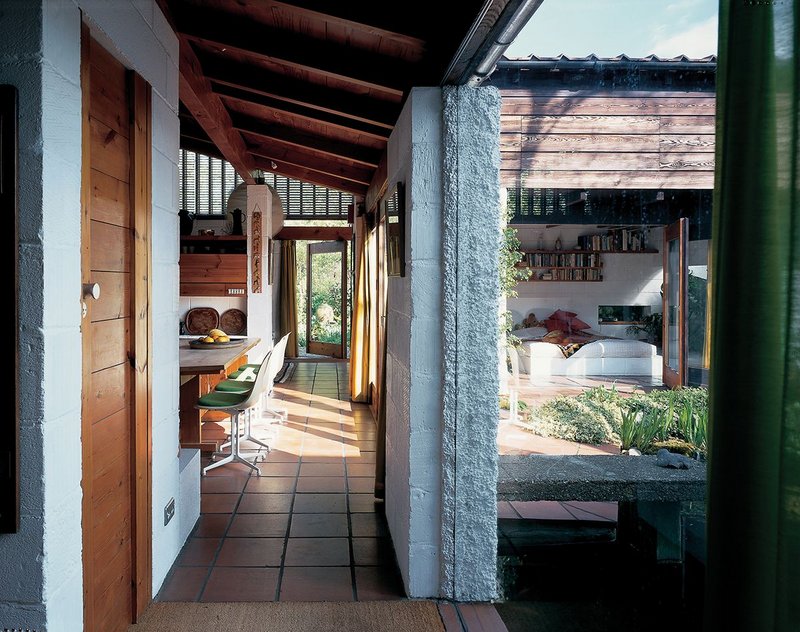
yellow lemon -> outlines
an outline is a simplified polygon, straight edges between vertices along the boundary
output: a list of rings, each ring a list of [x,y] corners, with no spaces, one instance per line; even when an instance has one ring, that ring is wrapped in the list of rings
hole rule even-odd
[[[208,336],[215,338],[226,335],[225,332],[220,329],[213,329],[208,332]]]
[[[224,336],[219,336],[216,340],[217,342],[224,343],[230,342],[230,338],[226,335],[222,335]]]
[[[202,342],[207,343],[213,343],[215,340],[211,337],[209,336],[202,339]]]

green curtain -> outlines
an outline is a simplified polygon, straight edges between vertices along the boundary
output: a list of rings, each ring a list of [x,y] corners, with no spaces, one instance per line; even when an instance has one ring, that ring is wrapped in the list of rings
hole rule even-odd
[[[297,358],[299,354],[297,339],[297,327],[296,274],[296,242],[292,240],[282,241],[281,254],[280,285],[280,327],[281,337],[290,332],[285,353],[287,357]]]
[[[720,2],[720,24],[717,119],[717,176],[714,205],[713,251],[714,286],[711,373],[711,425],[710,429],[706,630],[793,632],[800,629],[800,218],[798,200],[800,104],[798,100],[800,11],[796,2],[760,2],[725,0]]]

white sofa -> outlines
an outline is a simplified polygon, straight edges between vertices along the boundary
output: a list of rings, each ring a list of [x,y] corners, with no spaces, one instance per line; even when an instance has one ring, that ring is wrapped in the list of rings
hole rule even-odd
[[[544,342],[524,341],[519,352],[521,367],[533,380],[538,377],[557,375],[566,376],[593,376],[616,375],[662,377],[662,357],[658,355],[655,346],[641,341],[633,340],[607,339],[586,344],[570,357],[565,358],[560,348],[556,345]]]

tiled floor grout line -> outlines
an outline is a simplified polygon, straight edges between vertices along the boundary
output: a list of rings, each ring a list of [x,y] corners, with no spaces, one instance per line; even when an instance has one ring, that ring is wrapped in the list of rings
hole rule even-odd
[[[280,595],[285,567],[285,563],[292,523],[293,511],[297,493],[297,489],[300,477],[300,473],[302,465],[303,452],[303,448],[301,443],[298,457],[297,466],[288,517],[286,533],[284,539],[283,547],[277,582],[276,583],[275,602],[280,601]],[[308,420],[308,413],[306,417],[305,425],[307,426]]]
[[[307,561],[298,559],[299,569],[307,568],[331,569],[330,576],[338,578],[338,588],[332,583],[329,587],[323,583],[318,590],[312,587],[316,584],[308,584],[301,592],[306,592],[305,597],[322,598],[332,590],[340,592],[340,597],[359,601],[361,591],[368,599],[376,581],[383,586],[377,590],[391,590],[393,595],[396,588],[389,589],[383,578],[383,563],[365,560],[368,570],[363,579],[366,583],[360,587],[358,583],[358,567],[355,558],[355,545],[370,547],[368,555],[373,556],[372,547],[380,546],[384,537],[378,534],[360,534],[365,538],[363,542],[358,541],[354,533],[355,524],[364,520],[354,521],[354,508],[370,513],[369,509],[355,504],[364,500],[361,496],[368,491],[360,487],[364,476],[369,476],[361,458],[357,458],[361,451],[355,446],[348,448],[353,442],[349,439],[351,432],[357,441],[371,441],[361,433],[374,433],[374,422],[370,424],[371,417],[363,412],[368,410],[365,406],[351,407],[347,393],[342,394],[347,377],[346,372],[324,366],[315,365],[308,375],[294,375],[301,384],[293,385],[291,379],[286,382],[286,392],[282,392],[276,399],[286,398],[297,422],[281,427],[286,428],[285,434],[277,425],[270,441],[277,453],[275,463],[291,463],[295,469],[293,474],[288,474],[288,466],[283,465],[270,469],[273,475],[282,477],[289,476],[290,486],[284,483],[277,487],[270,485],[259,487],[259,493],[270,494],[291,493],[291,499],[284,499],[281,506],[268,504],[273,510],[251,510],[254,515],[282,514],[287,511],[285,527],[281,535],[275,534],[245,533],[241,537],[272,538],[273,534],[277,536],[273,542],[280,553],[279,561],[252,567],[242,555],[247,555],[247,547],[237,546],[233,548],[241,551],[236,558],[228,559],[227,547],[225,543],[237,539],[229,537],[233,522],[239,514],[239,508],[244,504],[250,507],[249,498],[243,495],[254,491],[248,488],[249,483],[255,479],[251,472],[234,473],[234,477],[226,477],[231,480],[209,487],[215,491],[204,492],[212,496],[236,491],[235,502],[228,500],[213,503],[208,509],[218,509],[226,504],[229,510],[220,512],[229,516],[221,532],[209,528],[208,533],[220,538],[214,548],[203,546],[206,563],[186,564],[185,567],[207,567],[196,573],[196,578],[191,581],[195,587],[193,602],[205,599],[215,600],[222,594],[231,594],[231,586],[227,575],[219,575],[219,571],[226,569],[253,569],[268,568],[274,575],[274,593],[268,590],[270,585],[259,584],[269,592],[259,599],[280,601],[284,582],[287,582],[287,599],[303,598],[295,594],[298,588],[304,585],[302,579],[298,585],[298,578],[305,577],[307,571],[293,572],[293,566],[288,566],[288,545],[293,542],[291,534],[295,516],[300,484],[303,480],[302,469],[305,463],[311,466],[307,474],[308,481],[304,484],[304,494],[319,494],[323,496],[341,493],[333,482],[325,483],[323,479],[341,476],[344,498],[336,503],[337,508],[332,511],[325,510],[326,505],[318,505],[309,499],[305,513],[319,515],[325,525],[325,514],[338,514],[343,504],[346,529],[347,561],[340,566],[320,566],[311,558]],[[339,531],[334,532],[326,528],[304,534],[305,520],[300,521],[297,538],[340,538]],[[354,476],[349,470],[351,464],[348,460],[351,454],[359,463]],[[225,558],[232,565],[218,566],[223,549],[227,550]],[[255,448],[264,458],[264,464],[272,463],[266,450]],[[323,465],[331,462],[341,465],[342,473],[332,472],[332,466]],[[343,583],[345,573],[350,577],[350,589],[346,589]],[[350,488],[350,478],[359,483],[356,490]],[[334,377],[337,387],[335,395],[332,388]],[[230,581],[245,581],[232,575]],[[241,483],[241,487],[231,484],[234,480]],[[209,524],[219,529],[216,520]],[[365,446],[366,452],[372,452],[371,448]],[[179,585],[189,580],[180,579]],[[322,572],[322,577],[327,577],[326,572]],[[382,559],[382,553],[378,552],[379,558]],[[327,521],[334,525],[337,521]],[[298,514],[297,519],[305,517]],[[334,567],[341,570],[333,572]],[[341,526],[341,517],[337,523]],[[326,429],[331,428],[329,435]],[[346,594],[341,594],[343,588]],[[246,573],[240,577],[247,577]],[[215,581],[210,581],[213,576]]]
[[[215,551],[198,595],[195,601],[200,602],[207,587],[211,575],[216,567],[217,560],[236,515],[237,510],[241,503],[246,489],[253,472],[249,472],[245,482],[240,491],[239,496],[232,510],[224,532],[220,538],[219,543]]]

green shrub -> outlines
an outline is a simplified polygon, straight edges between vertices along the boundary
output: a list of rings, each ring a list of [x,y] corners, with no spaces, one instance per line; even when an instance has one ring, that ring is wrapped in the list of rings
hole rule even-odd
[[[615,433],[605,416],[576,398],[564,396],[558,396],[553,399],[532,410],[529,419],[530,428],[536,433],[544,436],[560,438],[577,442],[594,444],[607,443],[615,441]]]
[[[635,447],[644,452],[652,451],[654,445],[677,442],[684,446],[689,443],[696,452],[705,452],[708,416],[708,396],[705,388],[683,388],[672,390],[657,390],[625,397],[613,387],[609,389],[602,386],[590,389],[574,397],[560,396],[530,410],[529,428],[540,435],[587,443],[604,443],[619,441],[622,451]]]

